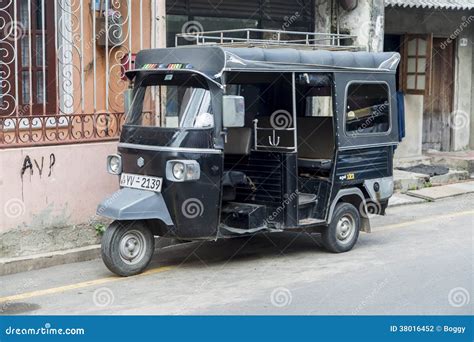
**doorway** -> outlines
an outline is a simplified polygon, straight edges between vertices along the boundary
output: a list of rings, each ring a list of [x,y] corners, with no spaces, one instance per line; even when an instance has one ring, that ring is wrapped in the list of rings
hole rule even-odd
[[[430,92],[425,94],[424,103],[422,143],[423,150],[432,149],[440,151],[449,151],[451,147],[451,131],[450,124],[451,114],[453,110],[454,80],[454,52],[455,40],[446,45],[446,38],[433,38],[432,62],[431,75],[431,83]]]

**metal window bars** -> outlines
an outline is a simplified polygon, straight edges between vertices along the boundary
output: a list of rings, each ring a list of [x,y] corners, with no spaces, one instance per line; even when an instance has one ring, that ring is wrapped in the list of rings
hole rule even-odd
[[[158,43],[156,14],[163,6],[161,0],[93,0],[89,2],[80,0],[0,0],[0,21],[5,25],[0,31],[0,48],[1,52],[0,65],[0,148],[87,142],[118,138],[123,120],[123,92],[128,85],[122,74],[124,66],[130,67],[133,60],[132,54],[142,49],[156,47]]]
[[[214,45],[234,47],[262,47],[266,48],[287,47],[299,49],[315,49],[356,51],[363,50],[363,48],[352,43],[356,40],[356,35],[327,33],[305,32],[296,31],[261,29],[247,28],[242,29],[238,29],[211,31],[200,31],[179,33],[175,35],[175,46],[186,45],[193,43],[197,45]]]

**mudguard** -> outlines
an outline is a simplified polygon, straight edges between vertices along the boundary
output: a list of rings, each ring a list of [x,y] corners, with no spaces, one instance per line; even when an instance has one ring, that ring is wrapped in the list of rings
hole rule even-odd
[[[347,188],[339,190],[332,202],[330,207],[327,222],[331,223],[334,210],[336,206],[340,199],[346,196],[354,195],[360,198],[360,204],[352,203],[361,213],[361,230],[367,233],[371,233],[371,229],[369,217],[366,215],[362,214],[361,209],[361,204],[365,210],[367,204],[366,203],[365,197],[361,190],[357,188]]]
[[[165,202],[161,193],[136,189],[126,188],[122,188],[100,203],[97,209],[97,215],[106,217],[117,220],[133,220],[154,219],[158,219],[168,226],[172,226],[174,225]]]

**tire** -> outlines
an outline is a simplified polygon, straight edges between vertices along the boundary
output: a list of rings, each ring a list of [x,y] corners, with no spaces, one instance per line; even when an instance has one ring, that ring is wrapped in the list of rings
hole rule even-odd
[[[360,227],[360,213],[352,204],[341,202],[336,205],[331,222],[327,228],[322,231],[322,242],[325,249],[333,253],[340,253],[350,251],[356,243],[359,235]]]
[[[142,221],[133,221],[129,222],[123,221],[113,221],[102,236],[101,250],[102,260],[109,270],[118,275],[123,276],[131,276],[141,273],[148,265],[152,258],[154,250],[154,237],[152,233]]]

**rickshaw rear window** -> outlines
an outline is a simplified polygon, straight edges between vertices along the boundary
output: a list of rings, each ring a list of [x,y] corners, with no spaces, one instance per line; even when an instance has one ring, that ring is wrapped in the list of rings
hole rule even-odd
[[[390,127],[390,112],[389,89],[386,83],[351,83],[348,88],[347,92],[346,113],[346,132],[353,134],[383,133],[388,131]]]

